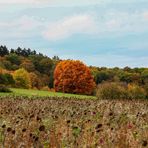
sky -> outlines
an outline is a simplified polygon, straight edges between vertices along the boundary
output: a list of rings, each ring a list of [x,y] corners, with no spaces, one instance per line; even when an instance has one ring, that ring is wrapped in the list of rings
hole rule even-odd
[[[49,56],[49,57],[58,56],[63,59],[68,59],[81,60],[86,64],[101,67],[123,67],[127,66],[134,67],[148,67],[148,0],[0,0],[0,45],[5,45],[9,48],[17,48],[18,46],[24,48],[30,48]]]

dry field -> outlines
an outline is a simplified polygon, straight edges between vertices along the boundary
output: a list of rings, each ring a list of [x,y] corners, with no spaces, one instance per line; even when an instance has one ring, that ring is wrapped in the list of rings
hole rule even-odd
[[[33,148],[31,147],[38,148],[46,147],[49,148],[137,148],[148,147],[148,100],[138,100],[101,100],[70,98],[44,97],[40,97],[36,98],[32,97],[20,97],[4,96],[0,98],[0,147],[10,148]]]

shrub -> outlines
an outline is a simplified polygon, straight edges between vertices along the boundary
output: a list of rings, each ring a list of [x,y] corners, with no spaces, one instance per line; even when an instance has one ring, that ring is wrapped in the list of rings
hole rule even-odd
[[[141,75],[143,83],[146,84],[148,83],[148,69],[147,69],[143,71]]]
[[[49,91],[50,90],[48,86],[45,86],[40,89],[44,91]]]
[[[55,89],[54,88],[50,88],[49,91],[51,92],[55,92]]]
[[[148,82],[145,86],[144,84],[144,89],[146,93],[146,97],[148,100]]]
[[[11,92],[11,90],[4,85],[1,85],[0,83],[0,92]]]
[[[56,67],[55,71],[54,72],[54,83],[55,91],[63,92],[67,93],[82,94],[92,94],[93,90],[94,90],[95,84],[94,80],[92,76],[89,68],[81,62],[80,61],[66,60],[65,61],[61,61]]]
[[[137,85],[133,84],[129,84],[128,86],[128,90],[129,96],[131,99],[145,99],[146,98],[146,94],[145,90],[141,87]]]
[[[7,83],[7,79],[5,75],[1,73],[0,76],[0,84],[6,84]]]
[[[110,82],[111,83],[107,82],[103,82],[105,83],[100,84],[97,89],[96,94],[99,100],[100,99],[123,99],[128,98],[128,95],[126,90],[126,86],[124,86],[124,85],[120,83],[116,83]]]
[[[146,91],[141,87],[135,84],[130,84],[127,86],[123,83],[119,83],[109,82],[111,83],[106,82],[102,84],[101,84],[98,86],[96,96],[97,94],[98,99],[145,99],[147,95],[146,96]]]
[[[13,85],[15,82],[12,75],[8,73],[0,73],[0,84],[9,85]]]
[[[16,87],[23,88],[30,88],[31,87],[31,83],[30,79],[29,74],[26,70],[22,68],[23,69],[19,69],[14,72],[13,76],[15,81]]]

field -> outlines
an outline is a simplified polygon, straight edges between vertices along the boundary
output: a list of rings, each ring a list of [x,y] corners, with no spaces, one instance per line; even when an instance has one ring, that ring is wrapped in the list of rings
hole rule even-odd
[[[146,100],[101,100],[80,98],[68,97],[47,97],[49,96],[43,97],[41,92],[40,95],[42,96],[18,96],[20,95],[12,96],[7,96],[1,95],[0,112],[0,147],[21,147],[30,148],[32,147],[37,148],[41,147],[54,148],[137,148],[148,147],[148,101]]]
[[[11,88],[12,93],[1,93],[0,91],[0,96],[28,96],[32,97],[30,96],[45,97],[64,97],[68,98],[72,97],[81,98],[89,98],[89,99],[91,98],[96,99],[96,97],[92,96],[81,95],[71,94],[61,93],[57,92],[43,91],[39,90],[25,89]]]

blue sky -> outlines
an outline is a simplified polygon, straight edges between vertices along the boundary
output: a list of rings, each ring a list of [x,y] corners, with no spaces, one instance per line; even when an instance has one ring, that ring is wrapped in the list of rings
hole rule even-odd
[[[148,0],[74,0],[0,0],[0,44],[8,46],[10,48],[22,47],[31,48],[36,50],[51,57],[57,54],[60,58],[67,59],[76,59],[81,60],[88,65],[114,67],[123,67],[127,66],[136,67],[148,67]]]

